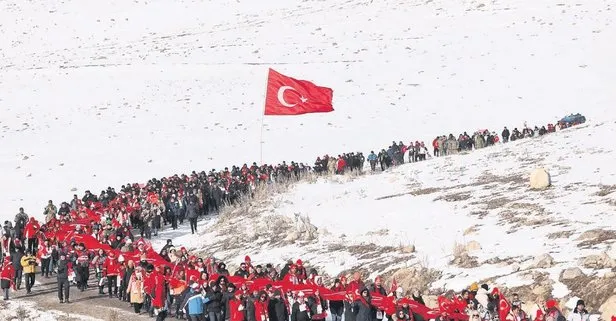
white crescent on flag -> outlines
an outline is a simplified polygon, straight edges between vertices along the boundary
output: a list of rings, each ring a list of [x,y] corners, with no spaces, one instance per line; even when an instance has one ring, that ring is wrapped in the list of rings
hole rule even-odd
[[[285,91],[288,90],[292,90],[297,92],[293,87],[289,86],[281,86],[278,91],[277,97],[280,104],[286,107],[291,108],[297,105],[298,104],[291,104],[285,101],[284,96]]]

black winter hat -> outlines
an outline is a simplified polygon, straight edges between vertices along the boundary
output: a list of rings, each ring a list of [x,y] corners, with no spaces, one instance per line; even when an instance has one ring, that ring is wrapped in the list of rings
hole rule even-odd
[[[580,299],[580,300],[577,301],[576,306],[576,307],[580,305],[585,306],[585,302],[584,301]]]
[[[486,290],[487,292],[489,290],[489,286],[486,284],[482,284],[481,287],[482,288]]]

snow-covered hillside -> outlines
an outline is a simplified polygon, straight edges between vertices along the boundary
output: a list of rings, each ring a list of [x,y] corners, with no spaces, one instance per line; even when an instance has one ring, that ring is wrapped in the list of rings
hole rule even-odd
[[[595,312],[613,291],[615,274],[610,269],[616,267],[616,248],[612,244],[616,239],[614,211],[616,207],[616,171],[612,165],[616,159],[615,148],[609,138],[616,136],[616,120],[611,120],[572,128],[550,135],[487,148],[464,155],[449,156],[401,166],[385,173],[355,177],[341,176],[302,183],[263,202],[255,201],[208,223],[200,239],[190,235],[177,238],[175,244],[187,245],[226,260],[233,266],[240,263],[248,253],[255,262],[284,262],[288,259],[302,258],[331,276],[362,268],[372,276],[390,274],[399,269],[422,269],[436,272],[427,289],[462,290],[473,282],[486,281],[494,285],[515,289],[531,302],[537,297],[569,298],[584,295]],[[529,173],[540,166],[551,172],[553,187],[542,191],[531,190],[528,183]],[[318,229],[309,237],[304,237],[307,229],[297,225],[296,216],[307,218]],[[591,279],[602,285],[590,289]]]
[[[11,216],[23,205],[30,214],[39,215],[49,198],[59,202],[90,187],[95,193],[104,188],[158,176],[259,161],[260,131],[267,68],[272,67],[283,73],[334,88],[335,113],[265,119],[264,161],[311,161],[318,155],[379,148],[392,140],[430,140],[434,135],[470,129],[520,124],[525,120],[544,124],[576,110],[597,121],[613,113],[616,81],[613,1],[580,2],[556,0],[540,1],[520,0],[476,1],[426,0],[402,1],[318,0],[256,1],[43,1],[5,1],[0,4],[0,87],[0,170],[4,184],[0,188],[0,212],[3,218]]]

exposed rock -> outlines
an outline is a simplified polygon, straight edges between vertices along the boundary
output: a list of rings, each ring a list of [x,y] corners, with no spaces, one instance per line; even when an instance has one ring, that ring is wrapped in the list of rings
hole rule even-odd
[[[300,238],[300,234],[298,232],[294,231],[290,231],[289,233],[288,231],[286,238],[285,236],[285,241],[292,242],[296,241]]]
[[[466,251],[470,252],[475,251],[481,250],[482,248],[479,242],[478,242],[474,240],[469,242],[465,244]]]
[[[548,254],[543,254],[536,257],[531,266],[531,267],[536,268],[549,268],[553,266],[554,265],[554,261],[552,257]]]
[[[582,265],[587,268],[596,269],[600,269],[611,268],[616,267],[616,260],[612,259],[607,253],[603,253],[598,255],[592,255],[585,257],[582,261]]]
[[[536,168],[530,175],[530,185],[531,189],[534,189],[539,190],[544,189],[550,186],[551,184],[551,180],[550,175],[545,169],[541,168]]]
[[[416,251],[415,247],[416,246],[411,244],[411,245],[401,247],[401,252],[403,253],[410,254],[415,252]]]
[[[602,314],[602,320],[611,320],[611,316],[616,315],[616,295],[613,295],[600,306],[599,310]]]
[[[439,271],[422,267],[423,268],[404,268],[397,271],[392,275],[392,278],[395,278],[399,286],[400,286],[406,291],[413,289],[416,289],[423,292],[429,289],[431,283],[440,278],[441,272]]]
[[[584,275],[583,271],[580,268],[576,267],[571,267],[573,268],[568,268],[562,271],[561,273],[560,280],[571,280]]]
[[[464,252],[459,255],[454,257],[454,258],[450,263],[450,264],[463,268],[475,268],[479,266],[479,262],[477,261],[477,257],[473,256],[471,256],[466,252]]]
[[[550,296],[551,295],[552,287],[548,284],[538,284],[532,287],[532,293],[535,295],[539,297],[545,298]]]
[[[520,270],[520,265],[516,263],[515,263],[511,265],[512,270],[515,274],[515,272],[519,272]]]

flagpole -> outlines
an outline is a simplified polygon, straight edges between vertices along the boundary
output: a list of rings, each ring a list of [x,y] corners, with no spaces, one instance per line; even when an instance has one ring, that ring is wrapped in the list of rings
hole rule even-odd
[[[263,165],[263,131],[265,114],[267,103],[266,98],[267,100],[267,87],[269,83],[269,73],[266,79],[266,84],[265,89],[266,87],[266,93],[264,101],[263,110],[261,119],[260,140],[260,161],[259,166]]]
[[[259,166],[263,165],[263,131],[264,123],[265,109],[265,105],[264,107],[261,119],[260,139],[260,161]]]

